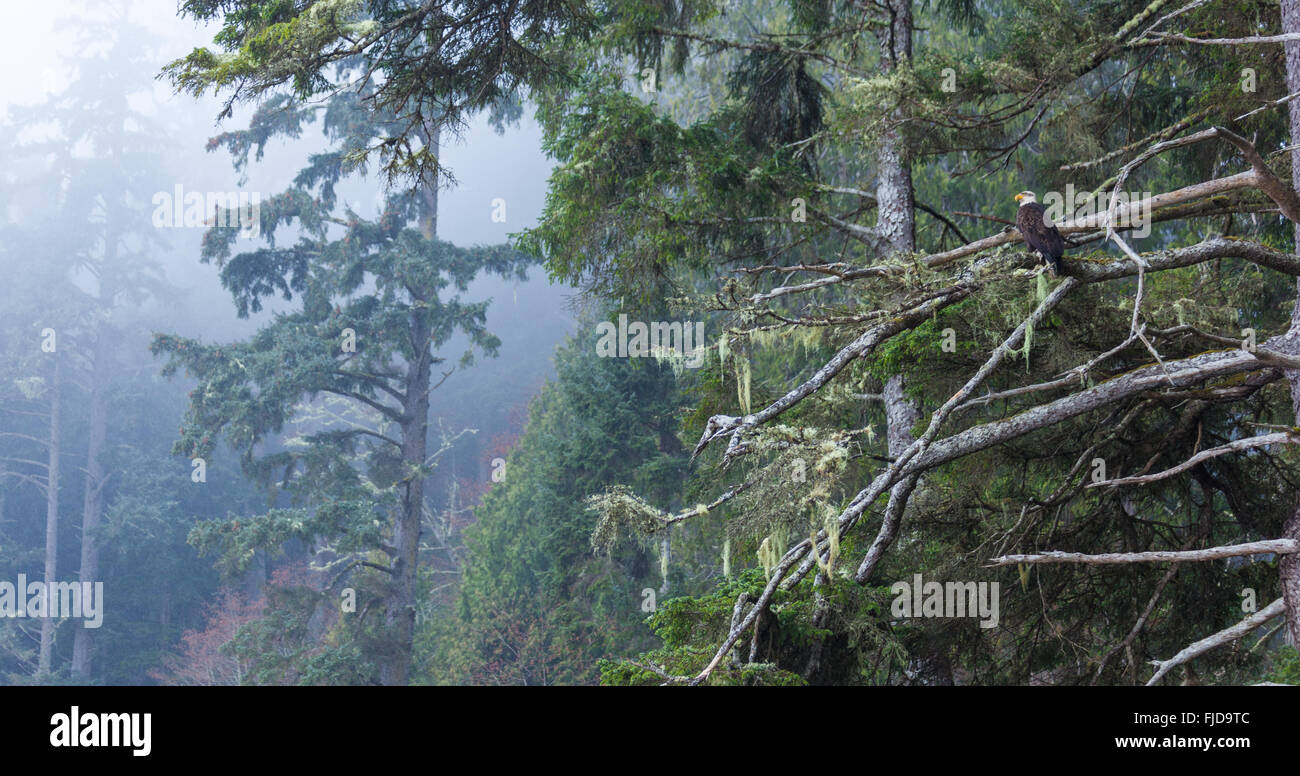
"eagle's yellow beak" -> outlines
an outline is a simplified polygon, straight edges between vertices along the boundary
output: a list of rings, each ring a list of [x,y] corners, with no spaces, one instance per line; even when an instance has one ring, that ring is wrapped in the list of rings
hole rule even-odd
[[[1019,202],[1020,201],[1022,200],[1023,196],[1022,194],[1016,194],[1014,197],[1015,201]]]

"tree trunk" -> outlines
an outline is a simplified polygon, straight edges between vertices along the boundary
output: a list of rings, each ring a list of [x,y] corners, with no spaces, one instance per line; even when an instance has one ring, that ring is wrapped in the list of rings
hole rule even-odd
[[[436,173],[424,177],[422,189],[423,204],[420,221],[420,228],[422,233],[426,238],[431,240],[437,237],[438,182]],[[421,136],[426,145],[430,148],[433,155],[437,157],[440,151],[440,139],[439,130],[426,127]]]
[[[904,382],[901,375],[896,375],[889,378],[885,383],[882,395],[886,414],[886,428],[888,453],[891,458],[898,458],[915,440],[912,430],[921,415],[916,403],[904,393]]]
[[[51,591],[56,580],[57,569],[59,504],[59,433],[61,402],[60,396],[61,384],[61,360],[57,350],[50,355],[54,360],[50,389],[50,425],[48,454],[46,536],[44,566],[44,579],[46,598],[44,614],[41,625],[37,677],[48,677],[51,670],[54,635],[57,619],[50,617]]]
[[[903,135],[903,112],[896,108],[892,113],[877,153],[877,232],[893,251],[907,253],[915,251],[915,216],[912,174],[909,156]],[[883,393],[887,422],[887,440],[890,457],[896,457],[914,441],[911,430],[919,417],[919,410],[904,392],[905,385],[901,375],[894,375],[886,381]],[[889,0],[890,25],[879,32],[881,49],[881,69],[886,74],[893,72],[911,58],[912,20],[911,0]]]
[[[1287,627],[1292,645],[1300,649],[1300,554],[1284,555],[1279,563],[1282,590],[1286,606]],[[1289,41],[1284,44],[1288,93],[1300,91],[1300,41]],[[1300,33],[1300,0],[1281,0],[1282,29],[1284,33]],[[1289,352],[1300,352],[1300,281],[1298,281],[1296,306],[1293,310],[1289,331],[1283,337],[1292,348]],[[1300,101],[1289,102],[1290,133],[1293,147],[1300,141]],[[1286,376],[1289,382],[1296,419],[1300,423],[1300,371],[1287,371]],[[1282,537],[1300,540],[1300,503],[1284,526]],[[1300,191],[1300,149],[1292,149],[1292,171],[1293,187]],[[1300,250],[1300,224],[1295,224],[1296,250]]]
[[[83,590],[90,589],[98,578],[100,548],[94,535],[102,517],[104,472],[101,457],[107,426],[103,386],[107,379],[109,335],[102,326],[96,333],[91,376],[89,431],[83,512],[79,579]],[[95,630],[82,627],[75,630],[71,671],[74,677],[84,681],[91,677],[92,641]]]
[[[428,445],[427,434],[432,356],[430,349],[432,333],[428,310],[418,304],[426,300],[412,292],[413,309],[410,314],[409,329],[416,356],[408,365],[404,388],[403,419],[401,425],[402,458],[411,473],[403,484],[402,506],[394,530],[395,559],[392,568],[392,591],[385,610],[385,622],[395,648],[381,667],[381,682],[386,685],[406,685],[409,681],[415,622],[419,551],[422,526],[425,476],[415,471],[426,463]],[[423,205],[420,220],[421,232],[427,240],[436,240],[438,191],[436,177],[425,177],[422,190]],[[430,129],[425,132],[424,141],[437,153],[439,142],[438,131]]]
[[[915,250],[915,219],[913,182],[904,134],[904,113],[900,107],[891,111],[877,154],[877,232],[894,251],[911,252]],[[887,0],[891,17],[889,27],[879,32],[881,49],[881,69],[885,76],[895,71],[911,59],[913,26],[911,0]]]
[[[914,192],[911,162],[905,136],[905,115],[900,107],[891,112],[877,152],[877,233],[894,253],[911,253],[916,251]],[[919,408],[905,393],[906,384],[902,375],[893,375],[885,383],[883,392],[888,452],[892,459],[901,455],[915,440],[912,430],[921,415]],[[905,65],[912,56],[913,19],[912,0],[886,0],[890,23],[878,33],[881,47],[881,71],[887,75]],[[920,645],[914,662],[915,674],[913,681],[928,685],[954,685],[950,661],[941,646],[926,642]],[[906,485],[901,481],[893,490],[905,489]]]
[[[893,252],[912,253],[915,249],[915,218],[913,184],[909,156],[903,134],[903,112],[896,108],[892,112],[877,154],[877,232]],[[919,409],[905,396],[903,376],[897,374],[886,381],[883,394],[887,420],[887,439],[890,457],[899,455],[913,440],[911,430],[919,416]],[[886,74],[893,72],[911,58],[912,20],[911,0],[889,0],[890,25],[879,32],[881,49],[881,69]]]

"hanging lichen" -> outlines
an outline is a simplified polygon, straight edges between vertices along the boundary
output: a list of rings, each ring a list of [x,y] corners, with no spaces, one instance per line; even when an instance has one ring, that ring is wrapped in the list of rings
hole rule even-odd
[[[1030,353],[1032,346],[1034,327],[1032,321],[1027,320],[1024,335],[1023,351],[1025,360],[1026,369],[1028,372],[1030,365]]]
[[[805,326],[787,326],[767,327],[754,329],[749,332],[750,341],[759,347],[788,347],[792,345],[801,348],[805,356],[820,345],[822,333],[821,328]]]
[[[722,552],[723,576],[727,579],[731,579],[730,553],[731,555],[730,544],[730,537],[725,537],[724,540]]]
[[[651,355],[659,364],[668,363],[675,377],[680,378],[688,368],[688,361],[694,360],[694,354],[687,354],[675,348],[656,345],[651,348]]]
[[[750,383],[751,385],[751,366],[749,361],[746,357],[745,359],[737,359],[737,382],[738,398],[741,410],[746,415],[750,414],[751,410]]]
[[[659,554],[659,559],[660,575],[664,585],[667,585],[668,577],[670,554],[669,549],[670,547],[669,540],[666,536],[661,545],[661,550]]]
[[[784,552],[785,542],[784,531],[778,529],[763,539],[757,551],[758,563],[763,567],[766,577],[770,579],[774,569],[779,563]]]
[[[845,476],[854,473],[868,432],[864,429],[835,430],[813,426],[802,427],[778,424],[757,430],[746,440],[753,460],[761,459],[765,461],[753,474],[753,485],[730,502],[735,508],[727,524],[728,536],[758,541],[780,529],[787,535],[807,535],[810,509],[818,515],[830,504],[840,504],[846,485]]]
[[[670,516],[636,496],[626,486],[614,486],[602,494],[591,496],[586,501],[588,508],[597,513],[598,517],[591,539],[593,551],[608,553],[618,539],[622,529],[635,534],[649,535],[665,528],[669,523]]]
[[[1034,333],[1034,326],[1032,321],[1027,321],[1026,325],[1023,350],[1025,359],[1026,370],[1028,371],[1030,367],[1030,354],[1032,349]],[[1036,307],[1045,301],[1049,293],[1049,285],[1047,277],[1045,273],[1039,273],[1037,278],[1035,298],[1036,302]]]
[[[826,510],[821,527],[825,533],[827,541],[827,554],[824,562],[820,553],[815,554],[815,559],[820,570],[829,578],[833,575],[834,566],[838,557],[840,549],[840,529],[838,516],[834,510]],[[810,541],[815,548],[817,544],[817,524],[814,517],[813,524],[813,529],[810,535]]]

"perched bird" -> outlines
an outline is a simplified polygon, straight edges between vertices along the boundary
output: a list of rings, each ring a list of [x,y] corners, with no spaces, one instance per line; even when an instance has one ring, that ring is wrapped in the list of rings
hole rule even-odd
[[[1064,251],[1064,241],[1061,235],[1046,213],[1046,208],[1037,202],[1033,191],[1023,191],[1014,196],[1019,205],[1016,217],[1016,227],[1031,250],[1039,252],[1054,274],[1060,275],[1060,260]]]

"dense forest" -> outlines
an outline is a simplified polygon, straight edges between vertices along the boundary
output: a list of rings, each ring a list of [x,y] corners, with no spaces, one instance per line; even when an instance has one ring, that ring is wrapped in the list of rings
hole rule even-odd
[[[1240,685],[1300,683],[1300,28],[1300,1],[1032,0],[516,0],[512,2],[383,0],[117,0],[23,11],[64,42],[40,86],[0,100],[0,353],[0,683],[14,685]]]

